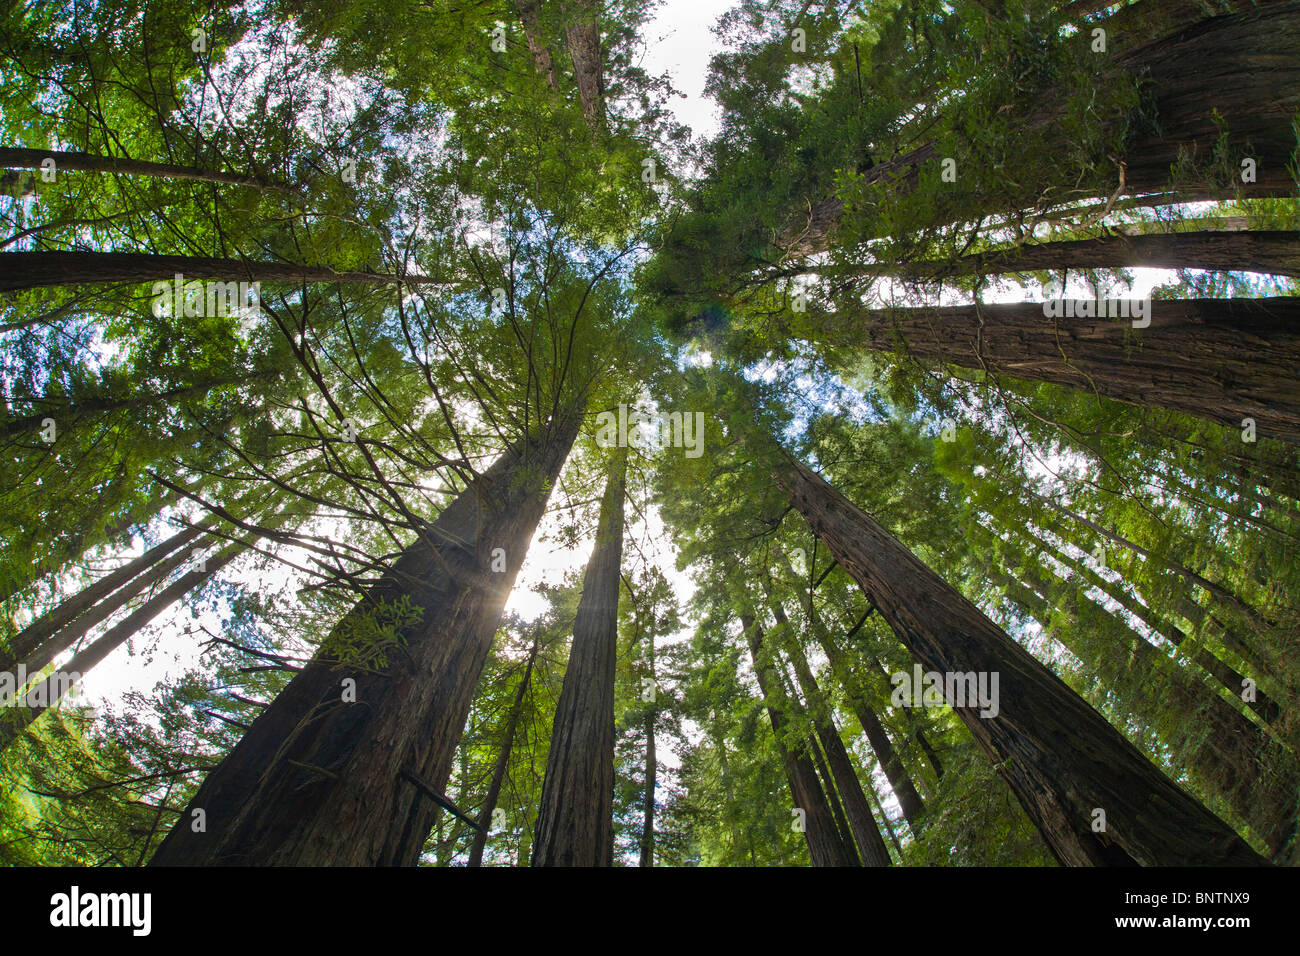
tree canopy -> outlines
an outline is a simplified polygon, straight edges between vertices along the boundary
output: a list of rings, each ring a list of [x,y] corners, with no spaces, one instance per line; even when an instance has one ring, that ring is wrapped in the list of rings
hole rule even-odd
[[[673,114],[674,80],[644,66],[658,5],[647,0],[253,0],[235,5],[193,0],[16,0],[0,13],[0,858],[15,865],[1003,866],[1293,864],[1300,795],[1300,297],[1300,3],[1155,0],[739,0],[718,20],[706,91],[719,110],[716,134],[696,138]],[[109,674],[129,691],[85,699]]]

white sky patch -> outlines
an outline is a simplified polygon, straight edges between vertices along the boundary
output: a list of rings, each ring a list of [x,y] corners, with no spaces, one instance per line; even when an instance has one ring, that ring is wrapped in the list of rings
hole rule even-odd
[[[704,350],[696,350],[692,348],[686,351],[680,364],[684,367],[694,367],[707,368],[712,366],[713,362],[713,357],[710,351]]]
[[[732,0],[665,0],[659,8],[657,14],[645,27],[646,53],[642,66],[651,74],[669,73],[675,87],[685,94],[685,99],[675,98],[668,104],[679,121],[691,128],[695,137],[711,137],[718,132],[719,122],[717,103],[703,95],[710,58],[722,48],[712,30],[717,19],[733,5]]]

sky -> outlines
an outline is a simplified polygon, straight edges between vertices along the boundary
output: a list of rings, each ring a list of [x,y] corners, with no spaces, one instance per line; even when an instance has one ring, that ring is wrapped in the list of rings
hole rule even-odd
[[[674,99],[672,107],[679,121],[690,127],[696,136],[712,136],[718,128],[715,103],[703,95],[709,59],[719,49],[711,28],[718,17],[733,5],[733,0],[665,0],[646,30],[647,51],[643,66],[651,74],[667,73],[673,78],[674,86],[686,95],[686,99]]]

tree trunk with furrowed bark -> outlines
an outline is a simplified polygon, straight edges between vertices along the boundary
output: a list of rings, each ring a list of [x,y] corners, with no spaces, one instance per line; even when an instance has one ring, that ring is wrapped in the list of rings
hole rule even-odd
[[[928,672],[999,674],[998,715],[982,718],[978,707],[962,706],[954,709],[1002,775],[1058,860],[1065,865],[1260,865],[1266,862],[1221,820],[1181,790],[1067,686],[873,520],[807,467],[788,458],[774,468],[773,478],[832,554],[873,602],[901,642]],[[1105,810],[1106,830],[1094,833],[1095,809]]]
[[[590,0],[570,0],[564,6],[566,21],[564,33],[566,46],[571,57],[582,110],[589,126],[596,131],[602,128],[605,119],[603,67],[599,20],[600,4]]]
[[[860,866],[861,862],[846,813],[837,789],[835,776],[830,769],[819,741],[819,734],[815,731],[807,739],[805,751],[811,758],[823,794],[830,809],[837,839],[850,866]],[[787,699],[791,701],[792,708],[801,709],[793,688],[787,685],[786,689]]]
[[[488,790],[479,816],[478,827],[473,837],[468,862],[469,867],[481,866],[486,842],[513,748],[517,727],[531,682],[532,673],[540,648],[540,635],[536,635],[534,639],[522,678],[509,712],[501,746],[493,770]]]
[[[260,714],[242,740],[206,779],[151,861],[154,865],[415,865],[435,818],[443,792],[479,677],[507,599],[554,482],[576,438],[582,410],[567,408],[538,433],[513,445],[430,523],[339,625],[314,658]],[[376,613],[405,601],[418,617],[393,621],[400,646],[390,648],[382,665],[339,662],[334,640],[374,621]],[[207,832],[192,832],[190,810],[205,810]],[[355,702],[344,702],[345,678],[355,681]],[[499,558],[505,570],[491,570]]]
[[[796,810],[803,811],[804,836],[808,846],[812,865],[816,867],[841,867],[856,866],[860,863],[842,840],[834,819],[830,805],[818,779],[816,769],[804,749],[790,750],[782,736],[786,723],[782,711],[774,702],[783,698],[779,680],[763,649],[763,634],[761,625],[750,614],[743,614],[741,623],[748,640],[756,675],[766,702],[766,707]]]
[[[1296,142],[1290,123],[1300,109],[1300,3],[1278,3],[1240,13],[1201,20],[1158,39],[1130,47],[1115,54],[1115,66],[1125,74],[1142,76],[1149,96],[1148,110],[1159,125],[1159,133],[1144,132],[1131,140],[1121,158],[1125,165],[1123,195],[1163,194],[1170,185],[1170,172],[1183,154],[1204,163],[1213,158],[1223,133],[1218,121],[1226,126],[1230,156],[1256,159],[1256,180],[1248,184],[1237,180],[1226,187],[1221,183],[1198,180],[1176,184],[1184,200],[1232,196],[1234,189],[1253,197],[1294,195],[1296,185],[1287,167]],[[843,213],[843,201],[829,197],[813,204],[806,219],[790,227],[779,243],[792,255],[810,255],[827,250]],[[924,169],[941,159],[936,143],[926,143],[895,159],[877,164],[864,173],[866,183],[893,180],[893,189],[913,189]],[[1063,111],[1049,105],[1024,119],[1024,135],[1051,142]],[[1023,196],[1026,208],[1036,200],[1043,184],[1037,183]],[[1139,16],[1143,3],[1129,8]]]
[[[618,630],[617,618],[622,554],[627,451],[621,448],[611,464],[600,512],[595,547],[585,573],[571,650],[553,726],[534,839],[531,866],[611,866],[613,857],[614,725],[614,691]]]
[[[1300,366],[1300,297],[1270,298],[1155,300],[1150,303],[1148,327],[1134,328],[1132,318],[1047,318],[1043,304],[1021,303],[855,311],[831,314],[809,312],[809,336],[844,347],[905,354],[923,361],[944,362],[989,373],[1078,388],[1129,404],[1163,407],[1242,430],[1244,418],[1254,419],[1257,434],[1300,444],[1300,393],[1295,372]]]
[[[849,830],[864,866],[889,866],[892,862],[871,811],[871,807],[851,758],[830,714],[816,717],[816,731],[827,761],[834,784],[842,800]],[[803,692],[810,705],[820,696],[820,691],[805,659],[798,655],[792,658]]]
[[[421,276],[348,271],[340,272],[328,268],[286,263],[222,258],[134,253],[49,251],[0,253],[0,291],[16,291],[35,288],[99,283],[172,281],[178,273],[186,280],[316,282],[336,283],[434,283],[440,281]]]

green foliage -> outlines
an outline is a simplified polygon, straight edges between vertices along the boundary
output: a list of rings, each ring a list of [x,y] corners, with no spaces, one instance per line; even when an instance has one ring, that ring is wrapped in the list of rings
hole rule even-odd
[[[722,109],[720,134],[696,150],[667,110],[670,83],[639,66],[651,3],[623,0],[599,6],[603,104],[594,120],[576,81],[575,4],[269,0],[245,4],[59,2],[11,4],[0,15],[0,128],[9,147],[83,152],[106,160],[101,171],[8,171],[0,198],[1,252],[163,255],[365,273],[364,281],[265,280],[259,310],[185,317],[153,309],[152,273],[0,292],[0,651],[22,660],[31,626],[182,526],[206,523],[208,555],[237,542],[238,559],[114,647],[110,666],[132,672],[185,645],[199,656],[153,689],[100,709],[62,701],[0,752],[0,863],[143,866],[208,771],[312,655],[382,672],[427,627],[426,581],[401,581],[397,561],[457,501],[464,529],[524,488],[551,493],[547,546],[566,551],[590,542],[610,452],[597,439],[596,414],[621,406],[704,415],[702,456],[671,447],[631,451],[615,689],[614,838],[618,865],[739,866],[808,865],[809,845],[795,823],[790,756],[815,760],[838,735],[896,865],[1052,865],[1053,858],[1005,781],[951,709],[899,707],[889,681],[913,659],[772,479],[787,454],[811,465],[1109,720],[1143,754],[1256,845],[1249,786],[1294,778],[1300,667],[1300,463],[1293,445],[1090,391],[913,359],[901,324],[865,341],[877,309],[1018,296],[1061,274],[1129,281],[1124,269],[1043,268],[995,281],[999,261],[1029,243],[1234,227],[1294,231],[1300,203],[1240,193],[1238,132],[1215,112],[1216,140],[1182,152],[1160,197],[1126,193],[1125,164],[1163,130],[1156,89],[1119,54],[1194,14],[1137,3],[1108,15],[1116,50],[1100,57],[1058,4],[898,0],[863,5],[743,0],[723,17],[707,89]],[[482,864],[527,866],[581,585],[576,571],[538,590],[546,610],[502,619],[480,678],[445,793],[488,831]],[[1155,300],[1294,294],[1294,279],[1191,269],[1163,278]],[[484,478],[501,454],[526,454],[576,414],[581,434],[558,481],[527,457],[509,488]],[[184,551],[78,638],[84,650],[191,572]],[[443,813],[425,845],[425,865],[466,865],[475,853],[475,827]],[[494,575],[469,538],[450,543],[435,575]],[[115,171],[113,158],[187,168],[199,177]],[[897,757],[889,769],[866,740],[874,716]],[[904,811],[902,780],[925,806]],[[831,798],[851,781],[821,779]]]

